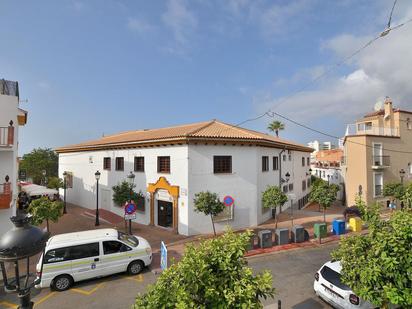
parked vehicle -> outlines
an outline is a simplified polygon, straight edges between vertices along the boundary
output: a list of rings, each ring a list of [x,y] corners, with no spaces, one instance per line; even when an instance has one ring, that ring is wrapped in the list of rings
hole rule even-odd
[[[76,282],[88,279],[100,277],[127,271],[131,275],[135,275],[141,272],[143,268],[150,265],[152,261],[152,252],[150,244],[144,239],[140,237],[126,234],[114,229],[100,229],[94,230],[56,235],[50,238],[46,245],[44,257],[41,256],[36,268],[39,276],[42,271],[41,282],[36,287],[40,288],[49,287],[58,291],[63,291],[68,289]],[[41,268],[43,257],[44,259],[43,269]]]

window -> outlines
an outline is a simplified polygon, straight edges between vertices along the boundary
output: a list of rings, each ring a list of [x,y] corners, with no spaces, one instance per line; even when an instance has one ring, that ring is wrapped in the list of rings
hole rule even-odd
[[[310,188],[311,184],[311,180],[309,177],[307,180],[307,188]]]
[[[103,159],[103,169],[106,170],[111,170],[111,159],[110,157],[106,157],[104,158]]]
[[[302,167],[306,166],[305,165],[305,159],[306,158],[302,157]]]
[[[408,163],[409,170],[409,174],[412,174],[412,163]]]
[[[269,169],[269,157],[267,156],[262,156],[262,172],[268,171]]]
[[[288,192],[288,185],[284,185],[286,186],[283,186],[283,192],[286,193]]]
[[[278,170],[279,168],[279,158],[276,156],[274,156],[273,159],[273,170]]]
[[[69,259],[72,260],[86,258],[95,256],[99,256],[99,244],[97,241],[96,243],[92,243],[74,246],[73,247],[69,247]]]
[[[283,157],[283,161],[286,161],[286,155],[284,153]]]
[[[157,169],[158,173],[170,173],[170,156],[159,156],[158,159]]]
[[[119,253],[132,250],[131,248],[124,244],[118,241],[104,241],[103,244],[103,250],[105,255]]]
[[[45,254],[44,263],[47,264],[65,261],[69,260],[68,259],[68,248],[56,248],[58,249],[54,249],[50,250]]]
[[[137,172],[144,172],[144,157],[140,156],[141,157],[134,157],[134,171]]]
[[[410,118],[407,118],[406,121],[406,125],[408,130],[412,130],[412,121],[411,123]]]
[[[220,173],[232,173],[232,157],[230,156],[214,156],[214,172],[215,174]]]
[[[135,236],[126,234],[122,232],[118,231],[118,239],[124,242],[133,247],[137,247],[139,245],[139,241],[138,240]]]
[[[123,171],[124,169],[124,158],[122,157],[116,157],[115,162],[115,170],[118,171]]]
[[[289,186],[289,191],[293,191],[293,183],[290,183]]]
[[[338,287],[343,290],[349,291],[351,289],[350,288],[341,282],[341,275],[337,272],[326,266],[324,266],[320,272],[321,272],[323,278],[327,281]]]
[[[306,180],[303,180],[302,183],[302,191],[305,191],[306,189]]]
[[[310,164],[310,157],[307,157],[307,166],[311,165]]]
[[[290,162],[291,160],[292,162],[292,155],[290,153],[288,157]]]
[[[378,197],[382,196],[383,184],[383,174],[381,173],[374,173],[374,197]]]
[[[323,177],[327,177],[325,175],[325,171],[323,171]]]

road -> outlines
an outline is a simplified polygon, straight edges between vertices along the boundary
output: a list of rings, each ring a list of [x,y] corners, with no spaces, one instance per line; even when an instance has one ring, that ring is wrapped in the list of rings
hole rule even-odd
[[[275,298],[264,301],[265,308],[277,308],[278,299],[282,300],[282,308],[303,309],[315,309],[330,308],[313,294],[313,275],[323,263],[329,259],[329,254],[336,246],[336,243],[315,248],[291,250],[264,256],[249,258],[249,265],[257,272],[267,269],[271,271],[274,277],[274,286],[276,290]],[[137,294],[145,292],[147,285],[155,282],[157,275],[153,274],[149,269],[141,274],[133,277],[122,274],[76,284],[73,289],[63,292],[53,292],[47,289],[33,291],[32,296],[35,302],[35,309],[97,308],[102,309],[108,308],[112,309],[129,308],[134,301]],[[0,308],[16,308],[17,300],[14,294],[5,295],[1,287],[0,294]]]

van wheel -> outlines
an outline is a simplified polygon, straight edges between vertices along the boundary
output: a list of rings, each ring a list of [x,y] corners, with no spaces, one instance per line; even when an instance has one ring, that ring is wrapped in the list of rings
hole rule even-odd
[[[140,273],[143,270],[144,266],[143,262],[141,261],[134,261],[130,263],[127,269],[128,274],[131,275],[136,275]]]
[[[61,276],[57,276],[53,281],[51,285],[52,289],[53,289],[60,292],[63,291],[67,290],[72,286],[73,282],[73,280],[71,276],[67,275],[59,275]]]

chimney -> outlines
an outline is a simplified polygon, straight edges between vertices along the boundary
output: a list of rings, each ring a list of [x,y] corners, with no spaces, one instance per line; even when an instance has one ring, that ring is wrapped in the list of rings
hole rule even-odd
[[[390,97],[386,96],[384,104],[384,118],[385,120],[389,118],[393,113],[392,101]]]

